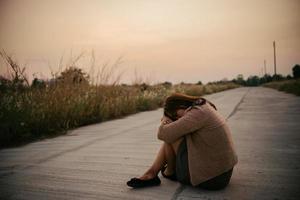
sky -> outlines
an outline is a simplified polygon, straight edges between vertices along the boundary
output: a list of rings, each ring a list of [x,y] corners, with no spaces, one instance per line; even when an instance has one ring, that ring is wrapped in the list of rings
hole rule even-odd
[[[200,81],[204,82],[235,78],[239,74],[243,74],[245,78],[251,75],[263,75],[264,59],[267,65],[267,73],[273,74],[273,41],[276,41],[277,53],[277,72],[284,75],[291,74],[293,65],[300,64],[300,0],[133,0],[0,0],[0,47],[15,58],[19,64],[26,66],[29,78],[35,77],[46,78],[51,77],[51,72],[58,72],[62,57],[64,63],[82,53],[83,57],[79,60],[78,65],[93,76],[105,63],[112,65],[120,56],[122,61],[118,68],[123,74],[121,82],[130,83],[139,78],[152,83],[170,81],[174,83],[183,82],[194,83]],[[6,66],[1,62],[0,73],[6,73]],[[95,59],[95,64],[92,71],[91,57],[93,51]]]

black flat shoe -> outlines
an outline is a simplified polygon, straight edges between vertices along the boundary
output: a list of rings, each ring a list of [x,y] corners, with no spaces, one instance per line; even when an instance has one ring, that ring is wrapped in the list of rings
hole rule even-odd
[[[153,178],[148,180],[144,180],[136,178],[133,178],[129,181],[127,183],[128,186],[134,188],[140,188],[153,186],[157,186],[161,184],[161,182],[158,176],[157,176]]]
[[[177,181],[177,178],[176,173],[174,173],[171,175],[167,175],[163,172],[166,170],[167,166],[164,166],[161,170],[161,172],[162,176],[168,179],[173,181]]]

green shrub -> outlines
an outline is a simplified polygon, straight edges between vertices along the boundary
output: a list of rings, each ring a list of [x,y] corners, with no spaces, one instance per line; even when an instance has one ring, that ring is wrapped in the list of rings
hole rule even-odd
[[[294,80],[278,81],[274,81],[263,85],[266,87],[277,89],[277,90],[282,91],[289,93],[291,93],[300,96],[300,79],[296,79]]]

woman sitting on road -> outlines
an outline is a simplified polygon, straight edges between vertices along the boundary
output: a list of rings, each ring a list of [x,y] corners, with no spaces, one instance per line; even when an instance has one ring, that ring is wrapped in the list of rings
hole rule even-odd
[[[133,178],[127,182],[128,186],[136,188],[159,185],[161,182],[157,174],[161,171],[162,176],[171,180],[211,190],[216,190],[224,188],[228,185],[232,174],[233,168],[237,162],[237,157],[233,145],[230,131],[225,120],[216,110],[215,105],[203,98],[176,93],[166,98],[164,109],[164,115],[161,120],[161,124],[158,131],[158,139],[164,141],[152,166],[139,178]]]

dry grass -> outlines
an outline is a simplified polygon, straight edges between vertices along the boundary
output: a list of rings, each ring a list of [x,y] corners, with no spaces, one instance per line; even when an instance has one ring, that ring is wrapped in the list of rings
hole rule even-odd
[[[142,92],[138,86],[122,86],[118,85],[112,86],[77,86],[61,85],[58,87],[49,87],[42,89],[27,89],[23,91],[8,91],[0,94],[0,111],[1,109],[0,121],[1,135],[0,135],[2,146],[21,143],[36,139],[63,133],[69,129],[84,125],[95,123],[124,116],[141,111],[150,110],[155,109],[162,106],[163,100],[168,93],[164,88],[158,88],[152,87]]]
[[[189,95],[198,96],[202,96],[202,95],[214,93],[222,91],[239,87],[238,85],[231,82],[225,82],[223,83],[215,83],[203,85],[191,84],[185,84],[175,85],[174,88],[176,92],[179,92],[184,93]]]
[[[16,69],[12,69],[12,75],[9,79],[1,77],[0,84],[0,147],[7,147],[27,143],[27,142],[66,133],[67,130],[84,125],[100,122],[125,116],[137,112],[156,109],[162,106],[165,98],[170,94],[174,92],[181,92],[186,94],[199,96],[238,87],[236,84],[230,83],[203,85],[181,84],[172,86],[163,84],[151,85],[144,84],[124,85],[120,85],[109,77],[114,73],[108,65],[102,71],[102,75],[98,73],[98,77],[102,78],[101,82],[106,81],[111,83],[109,84],[77,84],[65,82],[46,86],[48,87],[36,87],[28,86],[24,73],[26,73],[9,57],[4,57],[5,59],[9,58],[9,66],[13,65]],[[120,80],[118,74],[115,80]]]

